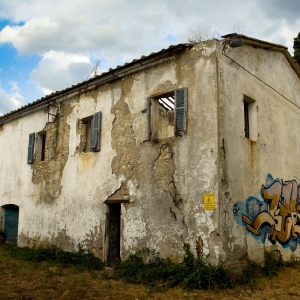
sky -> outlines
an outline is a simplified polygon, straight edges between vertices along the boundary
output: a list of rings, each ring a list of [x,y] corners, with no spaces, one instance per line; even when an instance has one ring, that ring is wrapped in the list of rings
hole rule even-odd
[[[64,89],[87,79],[99,60],[98,74],[125,63],[170,46],[186,42],[195,35],[203,39],[219,38],[223,35],[234,32],[286,46],[293,56],[293,41],[300,31],[300,0],[161,0],[46,0],[0,0],[0,116],[43,97],[49,93]]]

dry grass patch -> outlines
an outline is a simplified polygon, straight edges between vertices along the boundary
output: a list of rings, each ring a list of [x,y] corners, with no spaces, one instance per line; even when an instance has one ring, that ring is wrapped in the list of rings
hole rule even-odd
[[[285,267],[279,270],[278,275],[269,277],[259,275],[255,283],[250,286],[244,285],[239,285],[232,289],[194,290],[188,291],[178,287],[174,288],[165,288],[163,282],[152,287],[140,284],[132,284],[119,280],[109,279],[105,270],[88,270],[75,265],[64,265],[56,263],[52,261],[44,261],[40,262],[28,261],[14,257],[8,252],[5,246],[0,246],[0,264],[1,274],[0,299],[24,299],[73,299],[112,299],[116,300],[121,299],[136,299],[140,300],[149,299],[160,299],[164,300],[177,299],[213,299],[299,299],[300,295],[299,282],[300,284],[300,266],[296,264],[292,267]]]

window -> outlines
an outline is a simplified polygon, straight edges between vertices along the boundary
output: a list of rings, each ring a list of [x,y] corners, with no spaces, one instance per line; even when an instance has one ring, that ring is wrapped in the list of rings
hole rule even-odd
[[[91,127],[93,116],[92,116],[79,120],[78,125],[78,127],[80,131],[80,152],[90,152],[91,131]]]
[[[173,91],[158,95],[159,96],[149,97],[147,100],[147,109],[144,111],[147,111],[148,125],[148,140],[157,140],[174,136],[175,135],[182,135],[182,133],[186,132],[186,125],[187,103],[187,88],[181,88]]]
[[[100,147],[101,127],[101,112],[97,112],[92,116],[82,119],[78,122],[78,126],[80,131],[80,144],[79,148],[80,152],[96,152],[100,151]]]
[[[257,107],[255,104],[255,100],[252,99],[245,95],[244,94],[244,99],[243,103],[244,107],[244,128],[245,138],[249,139],[253,141],[257,141],[258,132],[257,131]]]
[[[34,159],[34,155],[35,153],[35,158],[40,161],[44,161],[45,157],[46,141],[46,133],[45,131],[41,131],[41,132],[29,134],[28,150],[27,159],[27,163],[29,164],[33,164]]]
[[[45,160],[45,156],[46,138],[46,133],[45,131],[41,131],[41,132],[36,133],[35,149],[35,156],[37,160],[43,161]]]

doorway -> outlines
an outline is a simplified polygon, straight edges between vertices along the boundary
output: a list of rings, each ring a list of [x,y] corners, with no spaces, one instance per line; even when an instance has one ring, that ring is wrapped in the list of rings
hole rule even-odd
[[[118,261],[120,261],[120,237],[121,211],[121,203],[110,203],[112,204],[107,204],[109,209],[108,211],[107,220],[107,226],[108,244],[107,263],[109,266],[113,265]]]
[[[18,228],[19,210],[19,206],[10,204],[3,207],[5,211],[4,228],[4,233],[5,237],[4,242],[7,243],[12,243],[16,244],[17,243],[18,235]]]

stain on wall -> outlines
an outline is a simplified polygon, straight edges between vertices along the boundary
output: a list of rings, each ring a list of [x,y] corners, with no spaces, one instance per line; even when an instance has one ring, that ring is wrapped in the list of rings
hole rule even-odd
[[[266,178],[266,183],[262,187],[260,192],[262,200],[252,196],[246,200],[245,208],[242,207],[241,203],[235,203],[233,210],[234,215],[239,218],[241,217],[247,231],[260,239],[262,243],[265,243],[267,239],[273,244],[278,243],[294,252],[297,248],[300,241],[300,187],[295,180],[290,180],[284,181],[278,178],[274,179],[271,174],[268,174]]]

